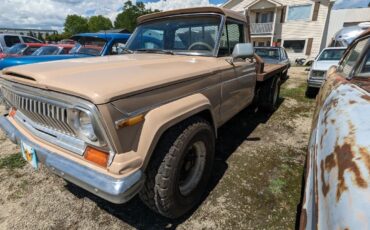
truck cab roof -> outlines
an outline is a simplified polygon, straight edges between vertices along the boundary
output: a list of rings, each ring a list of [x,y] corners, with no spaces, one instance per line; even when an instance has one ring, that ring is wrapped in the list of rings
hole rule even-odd
[[[180,9],[162,12],[155,13],[144,15],[138,18],[137,20],[139,24],[140,24],[147,21],[153,20],[164,17],[175,16],[190,14],[195,14],[199,13],[210,14],[214,13],[223,15],[229,18],[235,19],[247,23],[247,19],[245,15],[242,14],[235,11],[223,8],[217,7],[196,7],[194,8],[190,8]]]

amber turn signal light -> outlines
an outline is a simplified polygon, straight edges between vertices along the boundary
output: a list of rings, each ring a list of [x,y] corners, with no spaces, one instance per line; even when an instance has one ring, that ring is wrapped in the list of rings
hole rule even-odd
[[[16,108],[12,107],[9,112],[9,116],[13,118],[15,117],[17,111]]]
[[[144,115],[140,115],[133,117],[123,121],[117,124],[118,128],[123,128],[128,126],[132,126],[137,124],[143,121],[144,119]]]
[[[84,157],[85,159],[98,165],[104,167],[106,167],[108,162],[109,156],[109,154],[105,152],[95,149],[91,147],[87,147],[85,152]]]

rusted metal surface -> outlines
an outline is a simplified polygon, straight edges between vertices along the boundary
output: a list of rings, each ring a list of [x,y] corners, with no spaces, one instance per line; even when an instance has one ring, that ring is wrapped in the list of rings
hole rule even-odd
[[[314,118],[307,159],[306,182],[300,225],[300,229],[370,229],[370,125],[369,121],[370,109],[370,94],[356,84],[334,75],[330,77],[321,90],[317,100],[317,110]]]
[[[262,81],[260,82],[267,80],[272,77],[276,75],[276,74],[280,74],[289,66],[286,64],[266,64],[265,62],[263,72],[257,74],[257,81]]]

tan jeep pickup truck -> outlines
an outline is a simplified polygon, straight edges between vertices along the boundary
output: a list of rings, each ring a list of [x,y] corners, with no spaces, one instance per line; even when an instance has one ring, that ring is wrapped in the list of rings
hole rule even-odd
[[[122,55],[59,61],[13,67],[3,71],[0,80],[1,94],[9,106],[9,113],[0,117],[0,126],[12,141],[21,145],[23,155],[35,168],[46,167],[59,176],[113,203],[124,203],[137,194],[153,210],[169,218],[175,218],[183,215],[199,203],[211,174],[218,128],[254,101],[259,101],[261,109],[274,110],[278,99],[282,73],[286,66],[280,65],[264,65],[260,58],[254,55],[249,36],[249,29],[246,17],[232,11],[213,7],[176,10],[146,15],[138,18],[138,26],[126,46],[126,54]]]

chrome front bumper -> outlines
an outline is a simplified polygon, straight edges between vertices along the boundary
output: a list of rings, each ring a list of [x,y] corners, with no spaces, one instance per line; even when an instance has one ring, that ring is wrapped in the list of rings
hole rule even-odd
[[[42,163],[54,173],[68,181],[112,203],[121,204],[126,202],[136,195],[142,187],[144,180],[143,172],[139,170],[125,177],[120,178],[116,178],[103,174],[64,157],[58,154],[52,152],[33,142],[19,131],[5,116],[0,116],[0,128],[5,131],[6,135],[13,143],[20,144],[21,141],[33,147],[36,153],[38,160]]]
[[[309,79],[311,78],[307,79],[307,83],[309,87],[318,88],[320,88],[324,81],[324,79]]]

